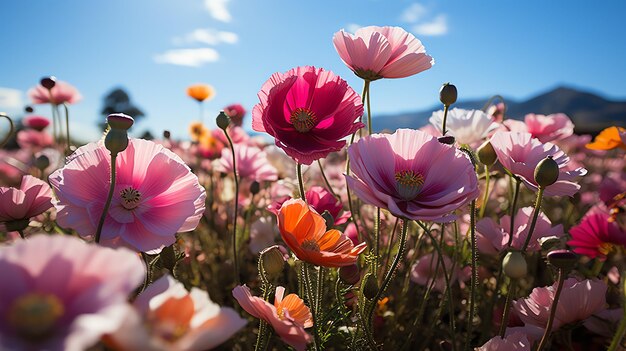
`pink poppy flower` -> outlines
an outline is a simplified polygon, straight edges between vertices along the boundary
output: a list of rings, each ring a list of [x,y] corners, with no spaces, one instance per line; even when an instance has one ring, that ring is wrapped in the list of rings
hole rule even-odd
[[[44,130],[41,131],[33,129],[25,129],[17,132],[17,142],[20,148],[27,149],[36,152],[44,148],[52,146],[54,142],[53,137],[48,133]]]
[[[253,222],[250,226],[250,240],[248,246],[249,250],[255,255],[262,251],[262,250],[275,244],[275,238],[277,237],[278,233],[275,223],[272,222],[272,220],[266,217],[261,217]]]
[[[573,248],[573,251],[579,254],[598,259],[605,260],[608,254],[614,251],[620,251],[626,249],[626,231],[618,225],[618,222],[612,220],[610,214],[606,211],[597,208],[591,210],[588,214],[583,217],[581,223],[571,228],[570,233],[571,239],[566,243]]]
[[[534,171],[538,163],[548,156],[552,156],[554,160],[558,163],[560,169],[558,180],[553,184],[545,188],[544,194],[547,196],[572,196],[580,189],[580,185],[574,182],[576,178],[584,175],[588,172],[583,168],[578,168],[574,170],[566,170],[569,161],[569,157],[555,145],[551,143],[542,143],[538,140],[533,138],[530,133],[508,132],[499,131],[494,134],[491,139],[491,143],[495,151],[502,166],[512,173],[520,178],[529,189],[537,192],[538,186],[534,179]]]
[[[28,225],[30,218],[38,215],[52,207],[52,192],[50,186],[45,182],[30,175],[23,175],[20,188],[8,187],[0,187],[0,222],[2,227],[8,231],[21,230],[25,229]]]
[[[507,248],[507,244],[510,237],[510,225],[511,219],[509,215],[504,215],[500,220],[499,226],[492,218],[483,218],[476,223],[477,236],[481,236],[483,240],[477,239],[478,243],[478,247],[481,252],[492,254],[496,254]],[[547,216],[540,211],[532,237],[527,249],[529,251],[541,251],[540,240],[547,237],[561,237],[564,233],[563,226],[560,224],[553,227],[551,222]],[[530,221],[533,211],[533,207],[525,207],[517,211],[515,218],[515,227],[511,247],[521,249],[528,235]]]
[[[232,104],[230,105],[229,105],[224,108],[224,112],[230,117],[231,121],[232,124],[236,126],[241,126],[242,124],[247,111],[246,110],[241,104]]]
[[[527,127],[527,131],[532,134],[533,137],[536,138],[543,143],[559,140],[569,137],[574,133],[574,125],[568,116],[562,113],[558,113],[545,116],[547,115],[533,114],[527,114],[524,120]]]
[[[453,220],[457,217],[450,213],[460,208],[479,196],[478,180],[472,164],[465,154],[454,147],[440,143],[437,139],[419,130],[400,129],[393,134],[375,134],[361,139],[349,147],[350,167],[353,175],[345,176],[349,186],[360,199],[369,204],[389,210],[393,215],[410,219],[444,222]]]
[[[363,114],[363,107],[359,95],[349,86],[347,82],[329,71],[309,66],[293,68],[285,73],[275,73],[264,84],[259,94],[260,103],[254,107],[252,125],[255,131],[266,132],[275,138],[275,143],[297,162],[308,165],[317,159],[324,158],[331,152],[340,151],[347,143],[343,139],[365,125],[355,121]]]
[[[44,130],[45,128],[49,126],[50,122],[48,119],[42,116],[34,115],[33,115],[25,117],[22,121],[22,123],[25,127],[33,129],[40,131]]]
[[[142,282],[145,276],[144,265],[136,254],[123,248],[116,250],[86,243],[74,237],[58,235],[52,236],[41,234],[5,247],[0,247],[0,270],[4,279],[0,279],[0,350],[62,350],[75,351],[84,350],[96,344],[102,335],[116,330],[124,320],[128,295]]]
[[[306,349],[306,345],[312,341],[312,337],[303,329],[313,327],[312,316],[310,310],[304,303],[304,301],[295,294],[290,294],[284,297],[285,288],[280,286],[276,288],[275,299],[273,305],[259,297],[252,296],[249,288],[245,285],[235,287],[232,292],[237,301],[244,310],[253,316],[263,320],[270,324],[276,333],[283,341],[297,350],[302,351]]]
[[[128,350],[163,351],[167,350],[180,351],[200,351],[213,349],[232,337],[235,333],[246,325],[246,321],[239,316],[236,311],[231,308],[219,306],[211,300],[206,292],[194,287],[189,293],[182,284],[167,274],[153,283],[133,301],[133,308],[129,309],[127,317],[119,329],[105,338],[105,342],[115,349]]]
[[[597,280],[587,280],[579,281],[574,278],[569,278],[564,281],[563,288],[558,303],[552,330],[557,330],[562,326],[571,323],[584,320],[605,308],[607,287],[604,282]],[[551,286],[534,288],[528,298],[513,301],[513,308],[515,312],[526,325],[534,325],[545,329],[550,313],[551,306],[553,301],[557,283]]]
[[[323,214],[326,210],[334,219],[334,225],[340,225],[346,223],[351,216],[350,211],[343,211],[343,204],[327,190],[320,186],[311,186],[305,193],[305,197],[308,205],[312,207],[318,213]],[[292,198],[289,196],[279,199],[268,207],[269,211],[277,215],[283,203]]]
[[[38,85],[28,91],[28,95],[33,104],[43,104],[50,103],[56,105],[65,103],[72,104],[76,103],[83,98],[77,89],[68,83],[61,81],[56,81],[55,86],[50,90],[40,85]]]
[[[446,289],[445,276],[441,266],[438,267],[438,256],[435,252],[424,256],[420,257],[412,267],[410,274],[410,279],[415,283],[427,287],[431,284],[433,279],[436,279],[432,288],[436,291],[442,292]],[[450,279],[450,284],[457,282],[460,271],[457,266],[453,271],[453,263],[451,259],[444,255],[443,258],[443,264],[445,267]]]
[[[341,30],[333,35],[333,43],[342,61],[362,79],[373,81],[382,78],[401,78],[413,75],[429,69],[434,63],[433,58],[426,54],[426,50],[420,41],[414,35],[399,27],[385,27],[369,26],[358,29],[354,35]]]
[[[162,248],[175,242],[175,234],[179,232],[190,231],[196,228],[204,211],[206,194],[205,189],[199,184],[198,179],[184,162],[172,152],[153,142],[139,139],[130,139],[128,148],[117,156],[116,167],[117,172],[115,188],[111,205],[105,220],[102,232],[101,243],[114,246],[125,245],[137,250],[154,254],[160,252]],[[74,229],[82,236],[94,236],[108,193],[110,182],[110,154],[102,142],[88,144],[80,148],[67,159],[67,164],[49,176],[50,182],[58,198],[55,204],[57,211],[57,221],[60,226]]]
[[[531,351],[532,344],[524,333],[517,332],[504,337],[506,338],[501,338],[500,336],[496,336],[489,340],[484,345],[474,350],[479,351]]]
[[[256,147],[250,146],[243,144],[238,144],[234,146],[237,169],[237,174],[240,179],[246,179],[252,181],[274,181],[278,179],[278,171],[269,163],[265,152]],[[222,149],[222,156],[216,169],[218,171],[230,174],[233,172],[233,164],[232,151],[229,147]]]

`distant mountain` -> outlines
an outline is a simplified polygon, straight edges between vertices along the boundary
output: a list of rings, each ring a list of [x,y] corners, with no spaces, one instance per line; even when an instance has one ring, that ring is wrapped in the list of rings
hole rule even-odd
[[[504,97],[507,104],[507,118],[522,119],[527,113],[549,114],[562,112],[569,116],[575,124],[577,133],[582,134],[588,133],[594,134],[611,125],[617,125],[626,127],[626,101],[613,101],[591,93],[578,90],[568,87],[559,87],[524,101],[518,101]],[[377,130],[387,129],[392,130],[399,128],[419,128],[427,124],[433,111],[439,110],[443,107],[439,105],[425,111],[394,114],[374,117],[374,124]],[[452,106],[467,109],[481,109],[488,98],[482,100],[460,101]]]

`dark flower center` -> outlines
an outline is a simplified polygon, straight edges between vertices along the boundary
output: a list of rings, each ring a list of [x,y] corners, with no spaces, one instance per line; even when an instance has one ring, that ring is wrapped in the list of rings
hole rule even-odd
[[[141,195],[138,191],[131,187],[121,190],[120,194],[122,201],[122,206],[128,210],[132,210],[138,206],[141,199]]]
[[[425,180],[423,175],[418,172],[411,170],[403,170],[395,173],[395,178],[399,195],[404,199],[408,201],[414,199],[418,195],[421,190]]]
[[[56,323],[63,315],[65,311],[63,304],[56,296],[49,294],[29,293],[18,298],[11,304],[8,315],[8,323],[13,326],[18,334],[24,338],[30,340],[42,340],[48,337],[53,333]]]
[[[296,130],[301,133],[305,133],[309,131],[316,126],[318,120],[314,112],[307,108],[297,108],[292,112],[290,117],[290,121]]]

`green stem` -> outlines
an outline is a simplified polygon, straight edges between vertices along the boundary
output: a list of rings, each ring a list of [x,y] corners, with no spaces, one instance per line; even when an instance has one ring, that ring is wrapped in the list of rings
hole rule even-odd
[[[25,239],[25,235],[23,230],[18,230],[18,232],[21,238],[24,239]]]
[[[372,121],[370,103],[370,82],[369,80],[365,80],[365,84],[364,88],[366,99],[367,110],[368,120],[368,135],[369,135],[373,134]]]
[[[503,314],[499,331],[500,338],[504,338],[506,330],[508,324],[510,308],[511,301],[516,288],[516,281],[511,280],[507,294],[503,311]]]
[[[310,268],[315,267],[307,263],[303,263],[304,281],[307,297],[310,307],[312,313],[312,317],[314,324],[314,329],[313,327],[314,334],[315,346],[315,350],[321,350],[321,342],[317,324],[320,322],[317,319],[317,307],[315,303],[317,300],[313,292],[312,281],[310,275]]]
[[[386,254],[385,255],[385,261],[383,267],[386,267],[388,264],[390,259],[391,253],[393,246],[394,239],[397,227],[399,222],[399,218],[397,216],[392,230],[392,232],[389,241]]]
[[[335,198],[339,198],[339,197],[334,191],[325,173],[320,159],[317,160],[317,161],[320,171],[321,174],[326,186],[330,192]]]
[[[607,351],[617,351],[625,334],[626,334],[626,306],[625,309],[624,315],[621,320],[619,324],[618,328],[615,334],[614,335],[610,345]]]
[[[67,137],[66,144],[66,155],[68,155],[71,153],[70,136],[69,114],[69,111],[67,103],[64,103],[63,105],[65,113],[66,131],[66,139]]]
[[[305,194],[303,178],[302,173],[302,165],[298,162],[297,165],[296,170],[300,196],[303,201],[307,202]]]
[[[318,335],[321,331],[322,324],[318,322],[322,320],[321,308],[323,296],[324,272],[324,268],[320,266],[318,272],[317,278],[316,293],[316,297],[315,295],[316,300],[315,307],[316,311],[317,321],[314,326],[318,333]],[[321,342],[319,347],[322,347]]]
[[[95,242],[99,244],[103,226],[106,218],[106,216],[110,207],[115,187],[116,179],[116,161],[117,153],[115,154],[111,154],[111,174],[109,191],[107,197],[103,211],[100,218],[96,232],[95,238]]]
[[[550,314],[543,336],[536,351],[540,351],[544,348],[551,333],[554,320],[556,313],[557,308],[558,300],[560,296],[565,278],[565,274],[562,269],[559,269],[559,273],[558,284],[557,289],[555,293],[553,302],[551,307]]]
[[[241,280],[239,274],[240,273],[239,266],[238,256],[237,239],[237,221],[238,217],[239,195],[239,181],[236,163],[236,156],[233,142],[226,128],[224,128],[223,131],[227,138],[231,151],[232,158],[233,164],[233,171],[235,186],[234,210],[233,219],[232,247],[233,252],[234,268],[234,277],[236,285],[240,285]]]
[[[545,188],[540,186],[538,192],[535,206],[532,219],[528,233],[527,237],[521,250],[523,252],[525,252],[529,244],[536,225],[536,224],[540,210],[541,205],[544,191]],[[511,237],[513,234],[511,231]]]
[[[485,179],[486,183],[485,188],[485,192],[483,198],[482,204],[480,209],[479,218],[483,218],[485,213],[489,196],[490,176],[489,167],[485,165],[484,169],[485,175]]]
[[[378,269],[380,261],[380,226],[381,210],[378,206],[377,208],[376,215],[374,224],[375,246],[374,253],[375,257],[374,262],[374,272],[378,273]]]
[[[475,310],[475,304],[477,284],[478,279],[477,274],[477,259],[478,261],[477,253],[475,229],[476,209],[476,200],[471,201],[470,226],[471,254],[471,271],[472,269],[471,280],[470,295],[469,312],[466,337],[466,349],[469,349],[472,336],[473,322]],[[484,209],[484,202],[483,207]]]
[[[520,190],[521,182],[517,177],[514,177],[515,183],[515,188],[513,196],[512,204],[510,210],[510,226],[509,237],[507,246],[510,247],[514,236],[515,224],[516,209]]]
[[[9,131],[7,135],[0,143],[0,148],[4,147],[8,142],[11,138],[12,134],[14,133],[15,129],[13,121],[7,114],[0,112],[0,117],[6,118],[9,121],[10,127]]]
[[[442,125],[442,135],[446,136],[445,135],[447,132],[446,128],[447,116],[449,108],[449,105],[444,105],[444,115]]]

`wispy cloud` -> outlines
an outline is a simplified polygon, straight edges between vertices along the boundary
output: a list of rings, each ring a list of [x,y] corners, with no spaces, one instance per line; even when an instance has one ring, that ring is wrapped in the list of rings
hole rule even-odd
[[[0,87],[0,111],[4,111],[11,112],[19,111],[23,106],[22,91],[15,89]]]
[[[180,49],[170,50],[154,56],[153,58],[156,63],[164,64],[168,64],[191,67],[200,67],[207,63],[215,62],[219,60],[219,54],[214,48],[195,48],[193,49]]]
[[[229,11],[228,12],[227,3],[231,0],[205,0],[204,3],[206,9],[213,18],[220,21],[225,22],[229,22],[233,19]]]
[[[429,36],[439,36],[444,35],[448,33],[448,28],[447,17],[442,14],[436,16],[433,20],[427,22],[419,23],[413,26],[412,30],[416,35]]]
[[[183,36],[174,38],[172,42],[176,45],[182,45],[200,43],[210,45],[217,45],[223,43],[229,44],[233,44],[237,43],[239,38],[237,34],[232,32],[224,31],[220,31],[210,28],[203,29],[201,28],[193,31]]]
[[[362,26],[358,24],[352,23],[350,23],[346,25],[345,28],[346,31],[351,33],[355,33],[358,29],[362,28]]]
[[[404,10],[400,17],[402,21],[410,23],[415,23],[423,18],[428,12],[427,8],[423,5],[418,3],[414,3]]]

